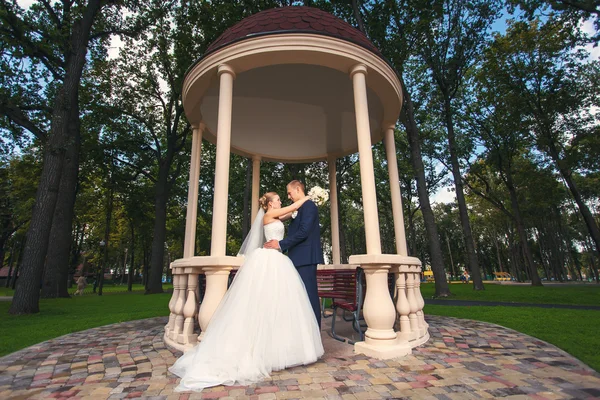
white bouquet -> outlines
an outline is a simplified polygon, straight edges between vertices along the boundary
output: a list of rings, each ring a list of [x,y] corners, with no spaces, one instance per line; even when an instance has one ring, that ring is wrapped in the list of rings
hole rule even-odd
[[[319,206],[323,205],[329,198],[328,192],[324,189],[318,186],[314,186],[316,187],[311,188],[308,194],[311,198],[311,200],[317,204]]]

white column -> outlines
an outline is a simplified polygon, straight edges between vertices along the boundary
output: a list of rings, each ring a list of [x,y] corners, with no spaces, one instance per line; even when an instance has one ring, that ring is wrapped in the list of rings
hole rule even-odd
[[[339,232],[339,222],[338,205],[336,175],[336,157],[328,157],[329,181],[330,203],[331,233],[332,255],[333,260],[333,264],[341,264]]]
[[[376,188],[375,184],[373,160],[371,145],[371,136],[368,107],[366,79],[367,69],[365,65],[359,64],[352,68],[350,73],[353,83],[355,110],[360,168],[362,196],[363,202],[367,255],[381,254],[381,247],[376,196]]]
[[[226,64],[218,66],[218,73],[220,80],[218,113],[215,176],[213,208],[212,233],[211,242],[211,256],[225,256],[226,250],[227,215],[230,154],[233,90],[233,81],[235,77],[235,72]]]
[[[376,198],[376,191],[371,142],[366,81],[367,69],[365,65],[357,64],[350,72],[353,84],[356,122],[364,216],[367,255],[381,255],[381,247]],[[388,290],[388,272],[391,265],[362,265],[365,271],[367,288],[363,308],[364,317],[368,327],[365,333],[365,345],[379,348],[393,346],[396,339],[396,334],[393,328],[395,321],[396,311]],[[369,351],[359,341],[355,346],[356,352]]]
[[[184,245],[183,258],[188,258],[194,256],[196,230],[197,215],[199,176],[201,155],[202,137],[204,126],[193,126],[192,144],[188,191],[188,197]]]
[[[251,220],[253,223],[258,211],[258,201],[260,197],[260,192],[259,194],[260,186],[260,170],[261,158],[255,155],[252,159],[253,163],[252,168],[252,184],[251,207]]]
[[[403,213],[402,202],[399,181],[399,175],[398,171],[396,150],[394,136],[394,126],[391,126],[386,129],[384,139],[387,158],[388,172],[390,184],[393,218],[397,253],[404,256],[408,256]]]

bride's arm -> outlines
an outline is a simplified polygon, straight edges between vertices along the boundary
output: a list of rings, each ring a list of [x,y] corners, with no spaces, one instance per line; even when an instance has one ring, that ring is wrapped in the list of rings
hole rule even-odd
[[[278,209],[271,209],[264,215],[269,219],[282,219],[280,218],[287,215],[285,214],[290,214],[294,211],[298,210],[306,201],[311,199],[310,196],[306,196],[301,199],[288,206]]]
[[[288,213],[283,215],[278,218],[281,221],[285,221],[291,218],[292,213]]]

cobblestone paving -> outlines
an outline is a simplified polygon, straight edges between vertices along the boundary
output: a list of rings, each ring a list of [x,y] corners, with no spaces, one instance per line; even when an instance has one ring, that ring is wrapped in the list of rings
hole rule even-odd
[[[288,399],[311,398],[350,399],[410,398],[415,399],[462,399],[503,397],[513,399],[583,399],[600,398],[600,375],[554,346],[511,330],[487,323],[433,316],[428,316],[431,338],[428,343],[414,350],[412,355],[402,359],[381,361],[353,354],[351,346],[334,341],[324,333],[326,356],[315,364],[273,373],[271,380],[247,387],[214,387],[199,393],[173,393],[178,379],[166,370],[181,353],[166,347],[161,338],[167,318],[155,318],[106,326],[68,335],[33,346],[0,359],[0,399],[52,398],[111,399],[135,398],[162,399]]]

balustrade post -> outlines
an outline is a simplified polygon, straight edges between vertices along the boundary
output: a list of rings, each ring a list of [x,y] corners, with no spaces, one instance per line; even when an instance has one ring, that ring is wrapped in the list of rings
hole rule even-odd
[[[410,307],[408,299],[406,295],[406,273],[401,271],[397,275],[396,285],[397,287],[397,302],[396,307],[399,317],[399,326],[400,330],[397,334],[398,339],[409,341],[412,337],[410,322],[409,317],[410,311]]]
[[[170,334],[174,327],[176,315],[175,312],[175,304],[178,297],[178,290],[179,274],[173,276],[173,292],[169,302],[168,307],[170,311],[169,320],[165,328],[165,333],[166,337],[170,337]]]
[[[179,335],[183,332],[183,327],[184,321],[183,310],[185,303],[186,292],[187,282],[185,275],[180,275],[178,287],[178,296],[175,305],[175,321],[173,329],[171,332],[171,340],[178,342]]]
[[[425,335],[428,330],[428,326],[429,326],[425,320],[423,311],[425,303],[420,288],[421,281],[420,278],[420,273],[419,268],[415,266],[416,271],[415,274],[416,281],[415,290],[415,294],[417,301],[418,306],[417,315],[419,323],[420,331],[420,336]]]
[[[393,328],[396,318],[396,314],[393,303],[390,297],[387,283],[388,281],[387,275],[389,270],[389,266],[376,265],[378,266],[363,266],[365,274],[367,288],[363,308],[363,314],[368,327],[365,333],[365,343],[381,345],[388,341],[396,340],[396,333]]]
[[[185,344],[196,343],[198,335],[194,333],[194,322],[198,307],[198,301],[196,295],[196,291],[198,284],[198,273],[192,273],[187,275],[187,297],[183,311],[183,313],[185,320],[182,333],[178,342]]]
[[[231,267],[207,267],[204,269],[206,277],[206,291],[198,314],[199,324],[202,331],[197,341],[201,341],[215,311],[227,290],[228,279]]]
[[[411,331],[413,335],[412,338],[415,339],[419,337],[419,327],[417,315],[418,306],[414,291],[414,274],[410,271],[406,274],[407,278],[407,297],[410,309],[409,318],[410,323]]]

